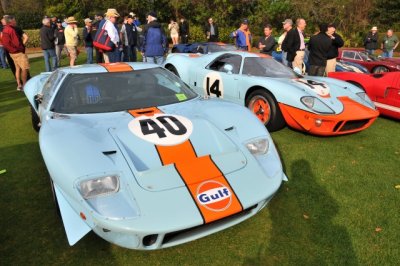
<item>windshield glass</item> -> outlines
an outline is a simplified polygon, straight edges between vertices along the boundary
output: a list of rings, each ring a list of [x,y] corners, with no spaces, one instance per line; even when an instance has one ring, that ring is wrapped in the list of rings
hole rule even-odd
[[[361,52],[359,53],[361,57],[363,60],[364,61],[377,61],[377,58],[371,56],[366,53]]]
[[[287,78],[297,78],[301,76],[296,73],[291,69],[278,62],[271,58],[253,57],[248,57],[244,59],[244,62],[242,74],[244,75],[259,76],[264,77]]]
[[[69,74],[66,78],[56,96],[51,108],[52,112],[65,113],[96,113],[113,112],[152,107],[166,105],[188,100],[198,96],[189,87],[173,74],[166,70],[161,68],[151,68],[153,69],[137,70],[129,72],[85,73],[87,74]]]

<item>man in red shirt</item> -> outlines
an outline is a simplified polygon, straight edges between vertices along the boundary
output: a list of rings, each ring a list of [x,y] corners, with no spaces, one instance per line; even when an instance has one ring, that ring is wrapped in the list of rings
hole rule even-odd
[[[16,72],[17,90],[22,91],[27,79],[30,67],[28,58],[25,52],[25,47],[20,37],[17,33],[15,27],[16,24],[15,19],[12,15],[5,17],[6,24],[3,30],[3,34],[2,39],[4,47],[9,53],[15,64],[16,68]]]

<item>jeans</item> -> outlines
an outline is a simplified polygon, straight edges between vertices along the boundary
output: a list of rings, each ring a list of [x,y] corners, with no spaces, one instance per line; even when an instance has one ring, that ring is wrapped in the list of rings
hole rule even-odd
[[[57,58],[57,66],[60,67],[61,57],[62,52],[64,48],[64,45],[56,45],[55,49]]]
[[[119,48],[115,48],[113,51],[105,53],[107,54],[109,59],[109,63],[113,63],[120,62],[121,56],[121,51],[120,53]]]
[[[287,52],[282,51],[282,64],[286,65],[284,66],[289,66],[288,62],[286,58],[287,58]]]
[[[137,61],[137,57],[136,46],[132,45],[127,45],[129,46],[124,46],[123,55],[123,62],[135,62]]]
[[[371,49],[366,49],[366,52],[370,55],[374,54],[375,50]]]
[[[87,59],[86,63],[88,64],[92,64],[93,62],[93,47],[85,47],[87,55]]]
[[[149,63],[153,63],[155,64],[162,65],[164,62],[164,58],[165,60],[164,56],[154,56],[152,57],[146,57],[146,61]]]
[[[47,50],[43,50],[45,65],[46,72],[50,72],[56,69],[57,67],[57,56],[55,50],[56,49],[45,49]],[[50,67],[50,62],[49,60],[51,56],[52,64]]]
[[[6,68],[8,67],[7,64],[5,57],[5,51],[3,46],[0,46],[0,63],[2,68]]]
[[[382,56],[386,58],[392,58],[393,56],[393,49],[391,50],[384,50]]]

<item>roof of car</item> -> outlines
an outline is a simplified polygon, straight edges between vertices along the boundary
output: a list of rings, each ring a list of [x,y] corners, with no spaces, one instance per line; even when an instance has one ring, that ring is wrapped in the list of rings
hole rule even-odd
[[[130,71],[148,69],[161,67],[159,65],[148,63],[136,62],[132,63],[130,62],[124,63],[126,62],[117,63],[95,64],[85,64],[81,65],[64,67],[58,70],[68,73],[82,74],[83,73],[97,73],[118,72],[126,72]]]

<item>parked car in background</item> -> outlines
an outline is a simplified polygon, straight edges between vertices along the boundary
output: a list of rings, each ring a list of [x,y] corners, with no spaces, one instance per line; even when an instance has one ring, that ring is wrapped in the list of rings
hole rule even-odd
[[[367,52],[357,50],[345,49],[339,49],[339,54],[338,59],[344,61],[353,62],[361,65],[365,67],[372,73],[390,72],[395,71],[400,71],[400,63],[394,60],[389,60],[382,58],[371,56],[366,53]]]
[[[400,72],[379,73],[371,74],[350,73],[346,73],[329,73],[329,77],[339,79],[353,84],[363,89],[374,103],[380,112],[380,114],[386,116],[391,117],[396,119],[400,119]]]
[[[165,67],[180,77],[188,84],[194,87],[198,93],[210,97],[223,98],[247,107],[255,114],[270,131],[276,131],[287,125],[295,129],[317,135],[337,135],[357,132],[365,129],[371,125],[379,114],[375,107],[363,90],[351,84],[333,79],[320,77],[302,76],[267,55],[240,51],[233,51],[229,52],[219,52],[196,57],[192,57],[182,54],[170,54],[165,63]]]

